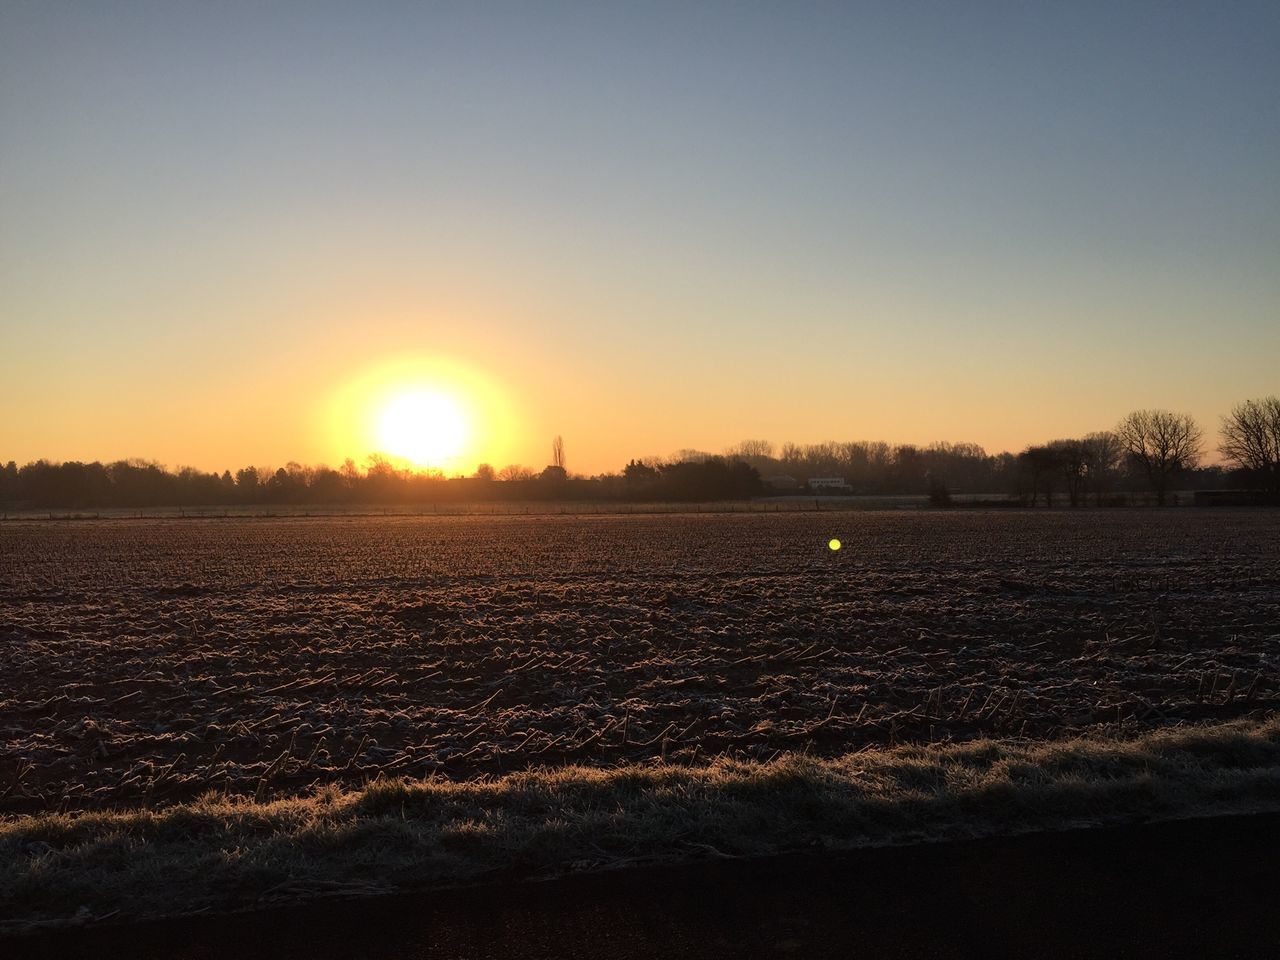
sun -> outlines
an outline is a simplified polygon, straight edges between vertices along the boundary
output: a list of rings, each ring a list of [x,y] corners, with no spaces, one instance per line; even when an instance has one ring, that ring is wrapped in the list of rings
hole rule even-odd
[[[317,408],[325,418],[316,425],[338,460],[383,455],[399,466],[437,471],[454,476],[469,474],[480,462],[513,462],[517,439],[523,435],[519,412],[509,403],[504,384],[453,358],[408,353],[361,366],[334,387],[325,406]]]
[[[440,467],[459,456],[467,439],[467,424],[458,403],[445,393],[429,389],[412,389],[392,395],[378,413],[376,431],[380,449],[418,465]]]

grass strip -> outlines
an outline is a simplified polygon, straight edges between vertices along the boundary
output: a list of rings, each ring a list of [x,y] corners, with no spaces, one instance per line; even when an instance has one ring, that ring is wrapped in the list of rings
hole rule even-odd
[[[1262,719],[1164,729],[1129,740],[1086,738],[1052,742],[981,741],[928,747],[908,746],[824,760],[793,754],[765,764],[723,760],[700,766],[561,767],[531,770],[488,781],[384,780],[350,793],[327,787],[310,797],[262,803],[210,794],[192,802],[160,809],[10,817],[0,821],[0,930],[11,932],[53,924],[234,910],[325,895],[351,896],[704,857],[738,857],[985,836],[1098,824],[1280,810],[1280,716]]]

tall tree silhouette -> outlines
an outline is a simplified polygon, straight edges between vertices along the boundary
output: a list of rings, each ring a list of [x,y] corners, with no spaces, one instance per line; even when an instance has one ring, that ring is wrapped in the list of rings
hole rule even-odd
[[[1219,450],[1228,460],[1249,473],[1272,495],[1280,494],[1280,397],[1269,396],[1261,399],[1247,400],[1235,406],[1229,414],[1223,417]]]
[[[1116,428],[1116,433],[1129,456],[1142,470],[1155,493],[1159,505],[1165,505],[1170,480],[1174,473],[1195,466],[1199,460],[1203,433],[1190,415],[1161,410],[1138,410],[1127,415]]]

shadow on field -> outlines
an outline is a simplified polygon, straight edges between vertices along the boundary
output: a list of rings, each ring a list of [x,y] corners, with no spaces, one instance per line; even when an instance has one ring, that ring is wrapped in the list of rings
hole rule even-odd
[[[1280,814],[1265,814],[830,854],[634,869],[559,880],[316,904],[230,916],[154,922],[125,927],[53,931],[0,944],[14,957],[279,960],[466,958],[609,958],[865,957],[884,958],[965,957],[1274,957],[1280,955],[1280,916],[1273,897],[1280,886]]]

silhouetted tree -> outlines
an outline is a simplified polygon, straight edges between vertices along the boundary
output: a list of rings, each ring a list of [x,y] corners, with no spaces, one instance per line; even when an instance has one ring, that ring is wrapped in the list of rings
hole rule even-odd
[[[0,470],[0,501],[17,501],[19,489],[18,485],[19,479],[18,468],[15,461],[9,460]]]
[[[623,474],[625,480],[631,483],[654,482],[659,479],[659,471],[646,463],[633,459],[624,467]]]
[[[700,501],[749,497],[761,492],[760,474],[746,462],[713,456],[701,461],[685,461],[666,464],[660,470],[660,479],[656,492],[662,499]]]
[[[137,459],[112,462],[106,468],[114,489],[114,503],[125,506],[171,505],[177,502],[175,478],[156,463]]]
[[[496,477],[500,480],[509,482],[516,481],[524,481],[532,479],[534,476],[533,470],[518,464],[511,464],[501,469]]]
[[[707,452],[689,448],[684,448],[675,452],[670,459],[672,463],[704,462],[711,459],[715,456]]]
[[[74,461],[58,464],[41,460],[23,466],[18,471],[18,486],[20,499],[28,500],[40,506],[62,505],[76,507],[100,506],[109,502],[111,488],[110,477],[101,463],[90,464]]]
[[[245,502],[253,502],[257,499],[260,485],[258,470],[254,467],[250,466],[238,470],[235,475],[236,489],[240,499]]]
[[[1089,469],[1086,448],[1083,441],[1071,439],[1054,440],[1048,445],[1064,482],[1070,506],[1077,507],[1083,502],[1087,487]]]
[[[374,453],[367,457],[367,469],[362,490],[368,498],[377,502],[387,502],[407,497],[406,476],[384,454]]]
[[[739,459],[758,467],[768,463],[773,457],[774,446],[769,440],[755,440],[749,439],[742,441],[735,446],[731,446],[726,452],[726,457]]]
[[[1025,497],[1029,491],[1031,508],[1036,506],[1039,494],[1043,490],[1047,507],[1052,507],[1054,481],[1058,473],[1058,454],[1048,445],[1028,446],[1018,457],[1020,472],[1020,493]]]
[[[481,464],[473,477],[446,480],[439,470],[407,470],[379,453],[369,456],[365,473],[350,458],[336,471],[291,461],[278,471],[253,466],[219,474],[186,467],[174,472],[145,460],[120,460],[109,464],[36,461],[20,467],[12,461],[0,468],[0,500],[44,506],[163,506],[266,502],[289,503],[431,503],[472,499],[577,499],[668,498],[678,500],[728,499],[754,495],[761,490],[760,474],[785,473],[801,483],[816,476],[842,476],[860,493],[928,494],[935,503],[956,493],[1014,493],[1035,507],[1042,494],[1052,507],[1056,484],[1064,483],[1072,504],[1083,503],[1090,492],[1100,504],[1104,493],[1130,482],[1116,468],[1124,451],[1129,451],[1130,474],[1158,491],[1177,470],[1188,470],[1177,479],[1201,489],[1224,482],[1222,467],[1193,469],[1200,433],[1186,416],[1140,410],[1123,424],[1148,446],[1128,447],[1117,433],[1105,432],[1028,447],[1020,454],[989,455],[977,444],[937,442],[923,448],[909,444],[893,446],[881,441],[783,443],[775,457],[769,441],[747,440],[737,445],[735,456],[717,457],[696,449],[679,450],[670,460],[652,457],[631,460],[618,474],[573,478],[554,462],[540,476],[514,463],[495,473],[490,465]],[[1278,400],[1269,398],[1242,404],[1224,421],[1223,452],[1255,482],[1275,487],[1275,447]],[[557,437],[551,455],[564,462],[563,440]],[[496,477],[502,484],[482,482]]]
[[[1190,415],[1161,410],[1139,410],[1129,414],[1118,425],[1115,432],[1128,455],[1142,470],[1155,493],[1159,505],[1165,504],[1170,479],[1175,473],[1195,466],[1199,459],[1202,432]]]
[[[292,479],[284,468],[278,468],[268,480],[265,486],[267,499],[273,502],[286,502],[291,499],[295,489]]]
[[[361,479],[359,470],[353,459],[347,457],[339,469],[339,474],[345,486],[353,490],[357,488]]]
[[[1280,397],[1269,396],[1261,399],[1247,400],[1235,406],[1229,414],[1223,417],[1219,450],[1227,460],[1233,463],[1273,496],[1280,494]]]
[[[1113,486],[1123,450],[1120,440],[1113,431],[1100,431],[1087,434],[1083,440],[1088,478],[1088,485],[1094,495],[1095,505],[1101,505],[1103,497]]]
[[[350,488],[342,474],[325,466],[320,466],[311,471],[307,492],[308,501],[318,503],[332,503],[346,500],[350,492]]]
[[[914,444],[905,444],[894,447],[892,472],[894,480],[899,490],[914,493],[920,493],[925,491],[925,476],[928,471],[927,463],[922,451]]]

